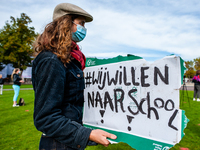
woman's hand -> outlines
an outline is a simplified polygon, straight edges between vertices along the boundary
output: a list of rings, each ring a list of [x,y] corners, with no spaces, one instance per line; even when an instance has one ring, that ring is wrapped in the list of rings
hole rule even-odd
[[[25,83],[23,82],[25,81],[21,80],[18,82]]]
[[[89,140],[90,140],[105,146],[106,148],[110,143],[107,139],[107,137],[111,139],[115,139],[118,137],[113,134],[111,134],[102,130],[98,129],[95,130],[92,130],[91,135],[90,133]]]

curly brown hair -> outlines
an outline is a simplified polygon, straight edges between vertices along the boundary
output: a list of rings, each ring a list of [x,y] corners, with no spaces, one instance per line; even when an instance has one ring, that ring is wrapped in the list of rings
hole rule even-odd
[[[35,43],[34,44],[34,48],[37,53],[39,53],[44,50],[47,50],[52,52],[57,55],[58,58],[65,64],[65,63],[69,63],[71,59],[71,54],[70,54],[72,47],[71,48],[72,38],[72,30],[71,32],[72,25],[72,21],[78,17],[80,17],[76,15],[66,15],[61,17],[46,25],[44,32],[40,35],[38,37]]]

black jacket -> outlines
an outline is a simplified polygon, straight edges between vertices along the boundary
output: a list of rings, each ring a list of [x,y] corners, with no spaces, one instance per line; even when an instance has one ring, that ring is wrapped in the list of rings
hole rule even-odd
[[[192,82],[196,84],[194,85],[200,85],[200,78],[199,80],[200,75],[197,74],[193,77]]]
[[[82,70],[73,62],[66,64],[66,68],[63,64],[57,57],[56,55],[49,51],[43,51],[37,56],[33,62],[32,71],[32,80],[33,86],[35,93],[34,116],[34,123],[37,129],[42,132],[46,134],[47,136],[52,137],[60,142],[65,144],[70,147],[74,149],[84,149],[87,145],[89,136],[92,130],[83,126],[82,125],[82,112],[84,99],[83,95],[83,91],[85,87],[84,83],[84,79]]]
[[[17,85],[21,86],[21,82],[18,81],[22,80],[19,76],[18,74],[13,74],[13,79],[14,85]]]
[[[0,85],[4,84],[4,81],[2,77],[0,80]]]

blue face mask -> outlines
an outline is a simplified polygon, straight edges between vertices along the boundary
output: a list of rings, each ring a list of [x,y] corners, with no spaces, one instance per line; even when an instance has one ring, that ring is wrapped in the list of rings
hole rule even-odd
[[[80,25],[73,22],[73,23],[77,25],[77,31],[72,33],[72,40],[75,42],[79,42],[83,40],[85,38],[87,29],[84,27]]]

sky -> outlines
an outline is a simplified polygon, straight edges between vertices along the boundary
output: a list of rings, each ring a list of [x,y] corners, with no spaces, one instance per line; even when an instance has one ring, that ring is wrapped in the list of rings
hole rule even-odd
[[[4,26],[6,21],[10,20],[10,16],[19,17],[21,13],[25,13],[32,19],[32,23],[29,26],[35,27],[35,32],[42,33],[45,26],[52,21],[53,10],[57,4],[64,3],[72,3],[82,8],[92,15],[94,19],[93,22],[86,23],[87,33],[86,37],[82,42],[78,43],[86,57],[109,58],[115,57],[119,55],[125,56],[130,54],[142,57],[147,61],[152,62],[161,59],[166,56],[173,54],[180,56],[183,60],[188,61],[200,57],[200,0],[122,0],[53,0],[44,1],[38,0],[1,0],[0,11],[0,29]]]

